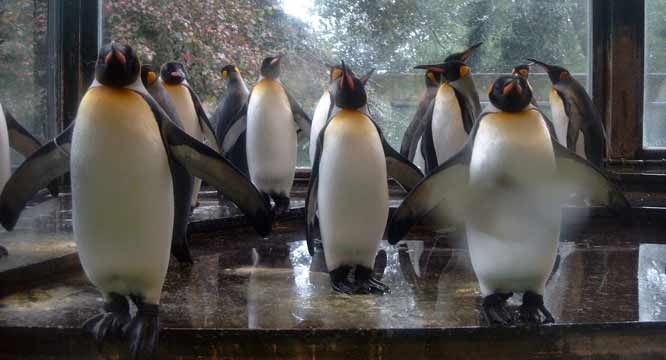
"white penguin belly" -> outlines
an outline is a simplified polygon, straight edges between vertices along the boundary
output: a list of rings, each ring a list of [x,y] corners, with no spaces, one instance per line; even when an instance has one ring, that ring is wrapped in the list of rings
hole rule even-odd
[[[183,129],[187,134],[200,141],[205,143],[209,143],[204,138],[204,136],[198,116],[196,112],[193,100],[189,91],[184,85],[174,85],[163,83],[165,88],[172,99],[182,123]],[[196,206],[198,200],[198,196],[201,186],[201,179],[195,177],[194,181],[191,202],[191,206]],[[213,149],[217,151],[219,149]]]
[[[553,187],[552,179],[556,174],[555,159],[547,128],[537,111],[527,111],[518,114],[510,115],[503,113],[487,115],[479,126],[470,163],[470,184],[475,197],[484,201],[473,201],[466,222],[466,229],[471,260],[483,294],[487,295],[497,292],[518,292],[531,291],[542,294],[557,253],[561,219],[561,204],[558,193]]]
[[[0,191],[1,191],[11,175],[11,170],[10,147],[9,140],[7,123],[5,118],[3,109],[0,103]]]
[[[249,172],[252,181],[263,193],[275,193],[289,196],[294,178],[297,152],[297,139],[293,116],[288,98],[280,83],[270,79],[263,79],[254,88],[248,105],[247,120],[247,155]]]
[[[462,149],[466,142],[468,135],[465,131],[463,123],[462,114],[454,89],[449,84],[443,84],[439,89],[435,99],[435,104],[433,112],[432,127],[432,133],[436,155],[439,166]]]
[[[550,101],[553,125],[559,142],[562,146],[567,147],[567,135],[569,120],[564,108],[564,104],[561,98],[557,92],[552,88],[550,95]]]
[[[323,150],[319,166],[319,182],[317,195],[320,227],[327,266],[330,272],[342,265],[361,265],[369,268],[373,267],[376,254],[385,228],[388,215],[388,194],[386,162],[380,139],[375,127],[367,117],[359,112],[343,110],[334,117],[326,130]]]
[[[167,156],[157,124],[149,107],[140,96],[128,90],[117,90],[106,87],[99,87],[89,90],[80,104],[72,140],[71,157],[71,175],[73,206],[73,224],[80,260],[87,276],[103,293],[133,294],[143,296],[147,302],[157,304],[168,266],[174,214],[173,184]]]
[[[319,100],[316,107],[312,120],[311,132],[310,137],[310,142],[309,153],[311,166],[314,166],[315,157],[316,153],[316,146],[318,137],[321,130],[326,123],[327,118],[331,102],[330,99],[330,94],[326,90]]]

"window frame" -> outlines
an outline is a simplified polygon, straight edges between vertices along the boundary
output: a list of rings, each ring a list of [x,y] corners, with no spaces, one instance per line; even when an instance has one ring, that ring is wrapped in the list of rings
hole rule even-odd
[[[607,158],[610,164],[631,162],[637,160],[660,160],[666,165],[666,150],[643,149],[643,131],[645,56],[645,0],[589,0],[591,8],[590,73],[592,80],[592,98],[606,126],[608,138]],[[102,0],[65,0],[61,1],[49,1],[48,35],[50,60],[48,98],[49,123],[54,135],[65,128],[74,119],[79,102],[94,75],[94,65],[102,34]]]

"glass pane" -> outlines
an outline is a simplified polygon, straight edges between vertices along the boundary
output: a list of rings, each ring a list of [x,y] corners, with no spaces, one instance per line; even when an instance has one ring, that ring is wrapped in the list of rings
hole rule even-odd
[[[465,49],[469,45],[483,40],[483,45],[470,61],[482,102],[487,101],[486,90],[499,73],[508,73],[514,65],[525,63],[524,57],[533,57],[568,68],[580,82],[588,84],[589,0],[546,1],[542,0],[406,0],[402,1],[306,0],[237,0],[189,1],[184,10],[183,1],[151,0],[139,1],[105,0],[105,39],[127,41],[137,47],[146,61],[158,64],[175,59],[186,63],[192,79],[191,83],[202,99],[207,110],[212,113],[225,91],[219,69],[229,62],[235,62],[240,68],[249,87],[257,80],[259,63],[264,56],[281,52],[287,55],[283,64],[282,80],[311,115],[327,81],[325,64],[346,60],[358,74],[377,68],[368,87],[371,114],[378,121],[392,145],[398,149],[404,131],[414,112],[424,88],[424,73],[411,69],[417,64],[441,62],[449,54]],[[547,113],[550,81],[535,67],[531,82]],[[309,166],[306,148],[299,155],[299,166]]]
[[[44,139],[48,133],[47,118],[47,96],[46,91],[48,79],[47,74],[48,49],[46,40],[48,0],[2,0],[0,4],[0,85],[0,102],[16,119],[20,123],[35,136],[40,139]],[[12,153],[12,162],[16,165],[21,161],[22,157],[16,153]]]
[[[643,144],[644,148],[661,149],[666,149],[666,48],[665,44],[666,36],[666,2],[662,0],[646,0],[646,15],[645,44],[646,48],[645,57],[645,79]]]

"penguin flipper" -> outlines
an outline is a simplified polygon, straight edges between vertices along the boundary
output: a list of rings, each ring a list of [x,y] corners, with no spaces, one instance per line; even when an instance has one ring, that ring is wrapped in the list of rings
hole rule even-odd
[[[310,136],[311,128],[312,121],[308,114],[304,111],[296,100],[286,88],[284,88],[285,92],[287,95],[291,108],[294,120],[298,128],[297,132],[299,144],[303,144],[308,141]]]
[[[199,121],[199,123],[205,138],[208,142],[210,147],[214,149],[220,149],[217,139],[215,135],[215,131],[209,120],[207,115],[203,108],[199,99],[197,95],[189,85],[186,85],[192,99]]]
[[[309,254],[315,256],[314,239],[314,231],[316,226],[317,208],[317,199],[318,181],[319,165],[323,151],[324,139],[324,135],[329,123],[327,122],[318,135],[314,161],[311,172],[305,206],[306,210],[306,238]]]
[[[0,196],[0,222],[6,229],[11,231],[16,224],[21,213],[28,202],[36,192],[45,187],[53,180],[66,174],[70,167],[70,152],[74,123],[73,123],[53,140],[47,143],[29,156],[9,179]]]
[[[565,188],[573,192],[584,196],[595,204],[606,206],[618,213],[626,213],[631,207],[628,201],[615,183],[610,178],[604,170],[598,167],[562,146],[557,141],[553,141],[553,145],[556,158],[558,173],[559,173],[558,180],[565,180]]]
[[[234,148],[241,136],[245,136],[245,132],[247,127],[246,106],[235,115],[236,117],[232,120],[232,122],[222,134],[219,138],[219,140],[221,143],[221,149],[223,154],[226,154]]]
[[[397,181],[406,191],[410,191],[423,177],[423,173],[418,168],[399,153],[393,149],[384,136],[379,126],[373,121],[381,140],[386,160],[387,172],[388,177]]]
[[[36,138],[16,120],[10,112],[5,108],[3,108],[4,114],[7,124],[10,146],[26,158],[39,149],[42,145],[40,141]]]
[[[421,143],[421,149],[422,153],[425,163],[425,170],[426,174],[432,173],[431,172],[438,167],[438,161],[436,152],[434,144],[434,140],[432,132],[432,122],[433,114],[435,103],[434,98],[431,102],[424,118],[425,119],[424,126],[424,132],[422,136]]]
[[[462,114],[463,126],[466,133],[469,134],[474,124],[475,117],[474,112],[469,101],[464,94],[454,87],[454,92],[458,102]]]
[[[464,193],[469,182],[469,164],[471,157],[471,145],[466,147],[433,171],[417,184],[405,198],[389,221],[387,233],[389,244],[396,244],[406,235],[411,227],[432,210],[437,207],[444,201],[451,201],[455,203],[460,194]],[[456,219],[450,219],[451,223],[459,222]],[[458,215],[452,213],[448,215]]]

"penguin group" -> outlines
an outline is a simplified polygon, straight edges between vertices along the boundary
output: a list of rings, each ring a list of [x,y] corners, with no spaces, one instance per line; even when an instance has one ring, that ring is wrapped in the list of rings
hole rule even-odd
[[[603,124],[583,86],[564,68],[532,59],[493,81],[488,93],[490,104],[482,111],[469,60],[481,43],[445,58],[442,63],[414,66],[425,71],[425,92],[403,138],[400,152],[391,147],[369,109],[366,88],[374,69],[359,78],[345,62],[329,66],[328,81],[311,119],[280,79],[282,55],[266,57],[261,64],[259,81],[249,90],[237,65],[229,64],[220,71],[228,87],[210,121],[180,62],[169,62],[158,68],[142,63],[132,46],[111,42],[100,49],[95,67],[95,78],[84,95],[73,123],[54,139],[42,145],[3,110],[0,114],[0,224],[12,231],[28,201],[43,187],[58,195],[52,182],[69,172],[71,179],[73,228],[82,268],[104,298],[103,311],[82,325],[100,343],[110,336],[127,339],[132,357],[149,357],[155,354],[159,332],[160,297],[171,253],[180,263],[193,263],[188,243],[188,219],[197,202],[201,180],[214,187],[244,213],[260,236],[269,236],[273,220],[289,211],[298,144],[309,143],[311,171],[305,203],[306,242],[310,256],[322,251],[333,291],[352,295],[389,293],[391,289],[374,275],[374,262],[386,230],[389,244],[397,244],[422,217],[436,215],[441,222],[464,225],[472,265],[483,296],[482,313],[489,324],[542,323],[555,321],[543,302],[545,285],[558,251],[562,207],[571,193],[622,212],[630,205],[601,167],[606,143]],[[528,76],[533,63],[545,69],[553,85],[550,97],[553,122],[538,108]],[[408,194],[390,219],[388,179],[394,179]],[[9,166],[9,144],[28,157],[12,175]],[[506,302],[515,293],[522,293],[522,304],[514,314]],[[130,313],[130,302],[138,309]],[[448,211],[432,212],[439,207]]]

